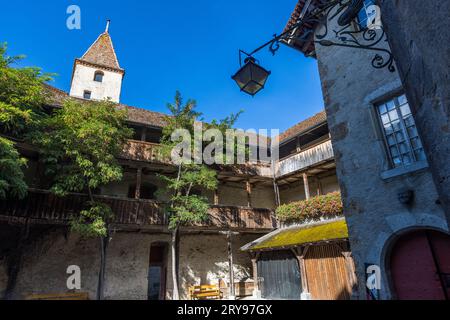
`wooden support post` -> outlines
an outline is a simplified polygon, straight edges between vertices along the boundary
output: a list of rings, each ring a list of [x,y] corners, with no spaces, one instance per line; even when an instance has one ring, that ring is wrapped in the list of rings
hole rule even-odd
[[[252,192],[252,186],[249,179],[246,182],[247,201],[247,205],[248,207],[252,207],[252,200],[251,196]]]
[[[345,245],[338,245],[339,249],[341,250],[341,254],[344,255],[347,272],[348,277],[349,285],[351,292],[355,292],[357,284],[358,284],[356,275],[356,271],[354,261],[352,256],[352,252],[350,250],[350,246],[348,243]]]
[[[305,257],[307,252],[309,248],[308,246],[305,247],[292,249],[292,250],[296,257],[298,261],[301,275],[302,295],[309,294],[309,290],[307,274],[305,262]]]
[[[135,195],[135,199],[140,199],[141,190],[142,178],[142,168],[138,168],[137,170],[136,183]]]
[[[236,298],[235,288],[234,275],[234,265],[233,261],[232,242],[232,232],[228,231],[227,235],[228,249],[229,270],[229,279],[230,277],[229,286],[230,286],[229,297],[230,300],[235,300]]]
[[[277,183],[276,179],[273,179],[274,190],[275,198],[275,203],[277,208],[281,205],[281,201],[280,196],[278,183]]]
[[[146,141],[146,138],[147,128],[143,127],[145,128],[142,128],[141,137],[141,141],[144,141],[142,142]]]
[[[305,196],[306,200],[309,200],[310,198],[309,183],[308,179],[308,175],[305,173],[304,172],[303,177],[304,184]]]
[[[259,290],[258,276],[257,263],[260,253],[251,253],[252,270],[253,274],[254,288],[254,298],[257,298]]]
[[[214,205],[219,205],[219,190],[217,189],[215,190],[214,191]]]
[[[317,185],[317,196],[319,196],[323,195],[323,191],[321,182],[320,178],[317,177],[316,179]]]
[[[302,151],[300,143],[300,140],[298,136],[296,139],[296,150],[297,152],[301,152]]]

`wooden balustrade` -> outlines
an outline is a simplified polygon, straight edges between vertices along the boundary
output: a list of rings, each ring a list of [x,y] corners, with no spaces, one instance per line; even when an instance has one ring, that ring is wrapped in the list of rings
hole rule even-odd
[[[120,157],[129,160],[142,161],[149,162],[170,163],[169,159],[164,158],[161,152],[160,145],[158,144],[141,141],[132,140],[128,140]]]
[[[67,224],[71,218],[85,208],[88,196],[80,194],[71,194],[65,197],[58,197],[47,191],[37,190],[30,190],[28,196],[22,200],[0,200],[0,218],[5,219],[30,219],[36,222],[54,224]],[[117,225],[141,227],[150,226],[168,226],[168,217],[165,209],[166,205],[161,202],[101,196],[95,196],[96,200],[108,204],[114,213],[113,224]],[[240,207],[212,206],[209,211],[209,216],[207,221],[192,226],[193,228],[234,229],[270,230],[274,228],[273,211],[269,209],[259,209]]]
[[[331,139],[315,146],[280,160],[276,165],[275,170],[276,176],[279,177],[298,171],[303,170],[320,163],[330,160],[334,159],[334,154],[332,146]]]

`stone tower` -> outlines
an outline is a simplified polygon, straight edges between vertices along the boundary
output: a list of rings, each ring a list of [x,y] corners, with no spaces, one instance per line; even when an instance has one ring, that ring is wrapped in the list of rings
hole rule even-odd
[[[110,99],[115,102],[120,102],[120,98],[122,82],[125,72],[120,66],[117,58],[109,32],[109,22],[108,20],[105,32],[101,34],[81,58],[75,60],[73,70],[71,86],[70,92],[70,96],[87,99],[98,100]]]

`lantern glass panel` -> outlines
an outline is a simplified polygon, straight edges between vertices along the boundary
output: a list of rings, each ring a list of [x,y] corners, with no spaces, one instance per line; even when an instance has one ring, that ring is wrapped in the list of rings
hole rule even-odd
[[[253,96],[258,92],[263,89],[266,82],[270,73],[270,72],[266,70],[257,64],[255,62],[253,59],[248,59],[243,67],[232,77],[237,83],[241,90]]]

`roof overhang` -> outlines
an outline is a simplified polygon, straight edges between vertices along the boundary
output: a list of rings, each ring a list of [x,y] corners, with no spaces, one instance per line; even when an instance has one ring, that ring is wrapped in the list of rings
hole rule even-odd
[[[281,42],[286,45],[300,51],[309,57],[315,57],[314,31],[316,27],[318,22],[308,22],[310,23],[305,23],[300,27],[293,29],[290,35],[291,36],[289,40],[282,40]],[[297,22],[306,15],[326,4],[328,2],[325,0],[299,0],[283,32],[286,32],[294,27]]]
[[[308,224],[279,229],[242,247],[241,251],[264,251],[283,250],[308,245],[316,245],[331,242],[347,241],[349,236],[347,224],[344,218],[340,218],[338,219],[330,220]]]

